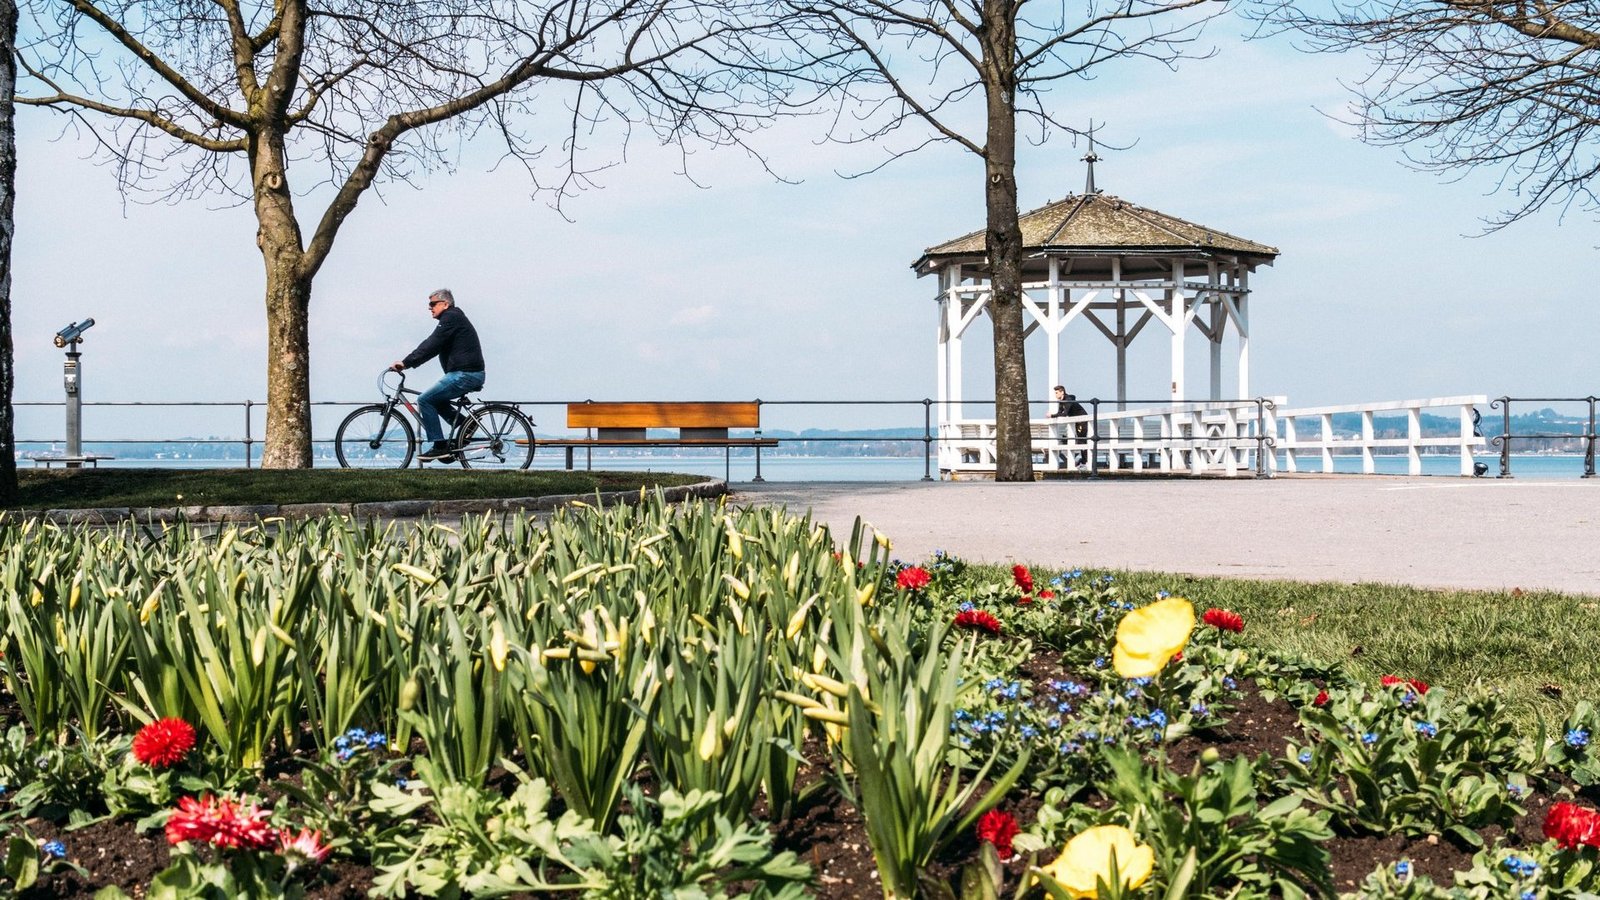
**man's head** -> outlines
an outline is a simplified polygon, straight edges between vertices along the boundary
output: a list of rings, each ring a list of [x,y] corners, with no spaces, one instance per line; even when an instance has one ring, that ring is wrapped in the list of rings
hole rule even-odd
[[[437,319],[444,310],[454,306],[453,294],[447,289],[439,289],[428,296],[428,305],[430,314]]]
[[[1065,399],[1066,395],[1066,388],[1062,385],[1058,385],[1053,388],[1056,399]]]

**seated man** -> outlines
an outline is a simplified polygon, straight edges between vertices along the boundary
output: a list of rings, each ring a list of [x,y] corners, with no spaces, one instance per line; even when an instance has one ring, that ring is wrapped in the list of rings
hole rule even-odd
[[[1048,417],[1053,418],[1081,417],[1088,415],[1087,409],[1077,401],[1075,395],[1068,393],[1063,385],[1058,385],[1053,388],[1055,403],[1055,407]],[[1066,453],[1058,453],[1058,463],[1076,469],[1083,466],[1086,454],[1080,451],[1073,451],[1070,456]],[[1080,441],[1088,437],[1088,425],[1085,421],[1072,424],[1073,437]],[[1064,445],[1070,442],[1064,433],[1060,442]]]

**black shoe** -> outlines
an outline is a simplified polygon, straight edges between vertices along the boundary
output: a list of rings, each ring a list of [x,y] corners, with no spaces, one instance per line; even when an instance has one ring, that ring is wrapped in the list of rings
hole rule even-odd
[[[435,461],[452,459],[456,454],[455,448],[448,441],[437,441],[419,454],[419,459],[423,461]]]

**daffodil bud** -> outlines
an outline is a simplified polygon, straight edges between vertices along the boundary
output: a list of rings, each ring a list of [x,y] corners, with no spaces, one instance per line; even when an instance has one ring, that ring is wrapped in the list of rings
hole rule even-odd
[[[82,586],[82,574],[80,570],[74,577],[71,586],[69,597],[69,610],[75,610],[81,598]]]
[[[857,592],[857,599],[860,605],[865,606],[871,605],[877,588],[877,582],[871,582]]]
[[[271,632],[264,626],[258,630],[254,637],[251,648],[251,656],[253,664],[258,668],[263,665],[267,643]]]
[[[797,589],[800,558],[798,550],[791,552],[785,565],[783,575],[785,586],[791,593]]]
[[[736,560],[743,560],[743,544],[742,537],[730,518],[725,518],[726,533],[729,552]]]
[[[807,707],[801,712],[805,717],[837,725],[849,725],[848,715],[838,710],[821,707]]]
[[[892,543],[889,537],[880,531],[874,528],[874,539],[879,547],[886,551],[891,550]]]
[[[721,731],[714,716],[707,721],[705,730],[700,739],[698,746],[698,754],[703,761],[708,761],[721,755],[723,742]]]
[[[489,646],[491,662],[497,672],[503,672],[505,668],[509,649],[507,637],[502,623],[496,618],[491,627],[491,637]]]
[[[414,673],[402,686],[398,698],[398,706],[401,711],[410,711],[415,708],[420,692],[420,682]]]
[[[394,563],[391,567],[393,571],[403,574],[425,585],[430,586],[437,583],[438,578],[425,570],[406,563]]]
[[[735,594],[740,600],[749,600],[750,592],[749,586],[736,577],[730,574],[725,574],[723,577],[729,584]]]
[[[781,690],[772,692],[775,698],[803,708],[822,708],[823,704],[812,697]]]
[[[785,633],[785,638],[793,641],[803,628],[808,613],[818,599],[818,595],[813,595],[793,613],[786,624]]]

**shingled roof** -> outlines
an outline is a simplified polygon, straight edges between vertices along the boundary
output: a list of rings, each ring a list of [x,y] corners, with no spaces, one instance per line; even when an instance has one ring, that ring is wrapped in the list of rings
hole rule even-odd
[[[1119,253],[1191,253],[1199,255],[1221,254],[1257,257],[1268,263],[1280,253],[1278,249],[1144,207],[1105,193],[1075,194],[1024,214],[1019,218],[1025,252],[1056,251],[1113,255]],[[979,255],[985,253],[985,231],[978,231],[927,249],[912,267],[924,274],[935,259]]]

